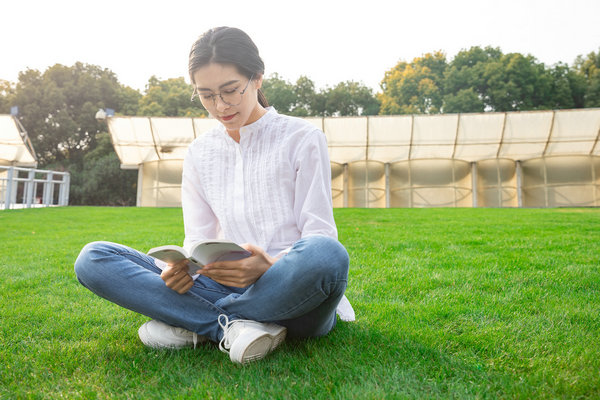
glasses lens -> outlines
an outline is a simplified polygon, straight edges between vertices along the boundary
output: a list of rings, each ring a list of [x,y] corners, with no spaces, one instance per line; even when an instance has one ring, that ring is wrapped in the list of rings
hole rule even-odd
[[[235,91],[221,93],[221,97],[223,101],[224,102],[229,105],[234,106],[235,106],[240,104],[242,99],[242,94],[237,90],[233,90]]]

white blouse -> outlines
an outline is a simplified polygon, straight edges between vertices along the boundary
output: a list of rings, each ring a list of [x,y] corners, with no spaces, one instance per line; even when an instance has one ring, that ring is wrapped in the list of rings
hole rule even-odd
[[[316,127],[301,119],[278,114],[272,107],[257,121],[240,129],[240,143],[235,142],[221,125],[205,133],[193,141],[188,149],[183,166],[182,189],[182,202],[185,230],[184,246],[188,249],[196,242],[216,238],[224,238],[239,243],[252,243],[266,250],[270,255],[275,256],[301,238],[312,235],[321,234],[337,239],[337,232],[332,210],[331,187],[331,172],[325,135]]]
[[[267,113],[257,121],[240,129],[240,143],[234,142],[222,124],[196,138],[190,145],[184,160],[182,180],[182,203],[185,233],[184,247],[188,250],[195,242],[217,238],[224,238],[239,243],[252,243],[262,248],[273,257],[285,254],[294,243],[301,238],[317,234],[325,235],[337,239],[337,230],[333,216],[331,190],[331,170],[325,134],[308,122],[298,118],[278,114],[273,108],[269,108]],[[340,305],[346,309],[337,309],[343,319],[354,320],[354,313],[345,296]]]

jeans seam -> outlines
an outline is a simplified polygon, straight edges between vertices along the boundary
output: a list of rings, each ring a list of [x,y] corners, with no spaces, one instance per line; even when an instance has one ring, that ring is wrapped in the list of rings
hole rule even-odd
[[[212,303],[201,296],[189,291],[188,292],[184,294],[188,294],[194,298],[196,300],[200,300],[200,302],[207,305],[215,311],[219,313],[220,314],[226,314],[226,312],[222,309],[218,307],[213,303]]]

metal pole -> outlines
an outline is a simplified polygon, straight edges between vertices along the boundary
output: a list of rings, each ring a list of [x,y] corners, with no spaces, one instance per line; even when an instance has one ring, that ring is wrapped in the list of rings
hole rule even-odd
[[[143,165],[145,164],[139,164],[138,167],[138,179],[137,186],[136,203],[136,207],[142,207],[143,205],[143,178],[144,170]]]
[[[62,175],[62,179],[59,185],[59,192],[58,205],[63,206],[69,205],[68,204],[69,189],[70,177],[70,173],[66,173]]]
[[[471,163],[472,169],[472,194],[473,208],[477,208],[478,207],[477,186],[477,165],[476,161]]]
[[[26,184],[26,207],[30,209],[33,202],[34,189],[35,181],[34,183],[35,175],[35,170],[31,168],[28,172],[28,176]]]
[[[52,205],[53,197],[53,173],[50,171],[48,171],[44,185],[44,191],[43,196],[44,200],[43,202],[45,206],[49,206]]]
[[[343,207],[347,208],[348,207],[348,164],[344,162],[343,167]]]
[[[390,163],[385,163],[385,190],[386,208],[390,208],[391,201],[390,196],[391,198],[390,185]]]
[[[521,161],[517,160],[518,161],[515,161],[516,165],[517,191],[518,203],[518,207],[521,208],[523,207],[522,194],[522,172]]]
[[[14,167],[9,167],[7,171],[6,191],[5,194],[5,208],[6,210],[10,209],[11,204],[12,200],[12,184],[14,169]]]

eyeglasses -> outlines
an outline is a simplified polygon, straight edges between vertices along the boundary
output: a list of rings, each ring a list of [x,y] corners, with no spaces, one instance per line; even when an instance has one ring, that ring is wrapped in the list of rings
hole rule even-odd
[[[219,93],[213,94],[200,94],[197,90],[195,87],[191,97],[192,102],[197,96],[204,105],[211,100],[214,107],[216,104],[216,97],[218,96],[222,102],[230,106],[236,106],[241,104],[243,95],[246,91],[249,85],[252,80],[254,75],[252,75],[246,85],[242,91],[238,91],[238,88],[231,89],[227,89]]]

